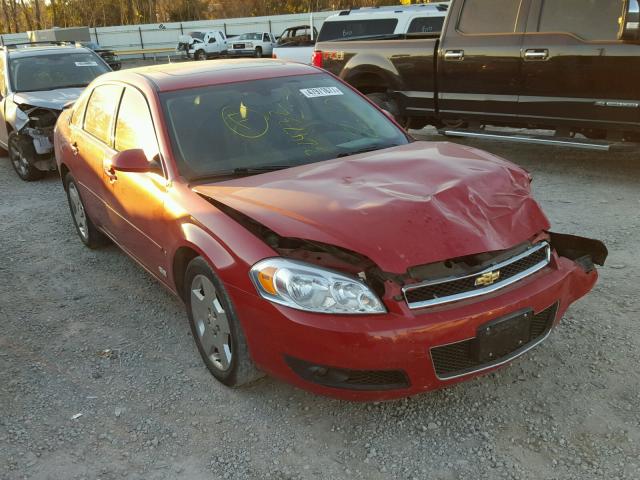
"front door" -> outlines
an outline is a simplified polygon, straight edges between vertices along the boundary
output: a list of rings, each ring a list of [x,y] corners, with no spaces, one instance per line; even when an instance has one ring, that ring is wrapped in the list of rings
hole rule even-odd
[[[518,97],[521,85],[521,68],[520,52],[529,0],[465,0],[453,4],[438,52],[438,110],[442,118],[453,120],[461,118],[467,120],[512,122],[517,116]]]
[[[640,46],[617,41],[619,22],[623,7],[623,0],[535,0],[532,5],[531,14],[523,44],[523,86],[519,109],[521,117],[533,124],[558,124],[574,130],[583,128],[587,131],[592,126],[609,128],[615,130],[632,130],[640,128],[640,87],[637,80],[640,76]]]
[[[165,282],[168,268],[165,246],[164,202],[167,186],[167,182],[162,170],[154,124],[144,95],[133,87],[127,87],[122,97],[115,125],[114,154],[121,151],[140,148],[144,150],[151,165],[155,166],[157,170],[143,173],[135,172],[117,172],[110,170],[110,158],[105,158],[104,169],[105,181],[108,186],[107,200],[109,204],[113,227],[118,243],[151,272]]]

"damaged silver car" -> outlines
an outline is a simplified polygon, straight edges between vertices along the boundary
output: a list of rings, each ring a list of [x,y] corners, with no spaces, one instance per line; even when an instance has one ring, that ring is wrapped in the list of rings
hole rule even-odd
[[[87,48],[71,44],[46,43],[4,45],[0,51],[0,147],[5,149],[17,174],[25,181],[32,181],[42,178],[48,171],[56,169],[52,140],[53,132],[57,118],[66,105],[75,101],[89,83],[98,76],[111,70],[102,58]]]

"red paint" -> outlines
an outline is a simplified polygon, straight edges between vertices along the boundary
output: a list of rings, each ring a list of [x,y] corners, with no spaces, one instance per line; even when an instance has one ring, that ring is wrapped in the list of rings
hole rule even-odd
[[[393,299],[401,287],[390,285],[383,299],[389,314],[369,316],[346,316],[314,314],[275,305],[259,297],[247,274],[252,264],[278,253],[196,192],[226,204],[267,226],[281,235],[307,239],[347,248],[370,258],[384,271],[404,273],[408,267],[478,253],[509,248],[540,236],[550,227],[548,221],[530,194],[528,174],[523,169],[485,152],[454,144],[416,142],[406,146],[193,188],[178,175],[156,92],[276,76],[319,73],[314,67],[270,61],[237,61],[163,66],[107,74],[93,83],[120,82],[138,87],[146,96],[158,135],[165,176],[155,172],[117,172],[117,180],[111,184],[101,162],[116,155],[110,147],[83,144],[79,155],[71,147],[79,134],[69,123],[69,109],[60,116],[55,133],[55,149],[59,168],[70,170],[77,180],[90,215],[116,242],[176,294],[180,280],[174,269],[175,254],[187,247],[206,258],[225,284],[233,300],[256,364],[269,373],[313,392],[351,399],[387,399],[446,386],[456,381],[442,382],[435,377],[428,348],[474,337],[478,325],[526,307],[538,312],[560,301],[557,322],[570,304],[588,292],[596,281],[597,272],[586,273],[574,262],[555,255],[551,264],[533,276],[493,294],[432,309],[410,311],[404,302]],[[321,387],[298,378],[283,361],[284,354],[321,364],[350,369],[403,369],[409,375],[411,389],[383,392],[362,392]]]

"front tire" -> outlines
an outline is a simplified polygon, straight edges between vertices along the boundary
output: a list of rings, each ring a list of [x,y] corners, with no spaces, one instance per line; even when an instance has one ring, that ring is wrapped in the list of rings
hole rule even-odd
[[[197,61],[203,61],[207,59],[207,56],[205,51],[201,49],[199,50],[197,50],[194,54],[194,59]]]
[[[83,243],[88,247],[92,249],[98,248],[108,243],[107,237],[101,232],[97,228],[87,213],[76,182],[71,173],[67,173],[64,179],[64,183],[68,201],[73,221],[78,235]]]
[[[184,283],[185,289],[184,296],[192,334],[199,352],[206,366],[213,376],[222,383],[231,387],[238,387],[251,382],[263,376],[251,360],[245,336],[232,303],[221,281],[202,257],[196,257],[187,266]]]
[[[39,170],[31,164],[37,158],[37,154],[31,140],[13,131],[9,136],[8,141],[8,152],[13,168],[21,179],[25,181],[33,181],[38,180],[44,177],[46,172]]]
[[[254,56],[256,57],[254,58],[262,58],[263,54],[262,48],[258,46],[259,47],[256,47]]]

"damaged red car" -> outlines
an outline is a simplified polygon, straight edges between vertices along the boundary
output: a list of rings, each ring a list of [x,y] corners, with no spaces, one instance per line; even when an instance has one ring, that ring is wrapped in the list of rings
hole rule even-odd
[[[62,114],[55,130],[55,153],[79,239],[92,248],[111,240],[184,301],[197,348],[210,372],[226,386],[242,385],[266,373],[314,392],[348,399],[371,400],[406,396],[448,385],[496,369],[531,349],[546,339],[569,306],[592,288],[598,276],[593,264],[603,264],[608,251],[600,241],[551,232],[549,222],[530,193],[530,177],[523,169],[489,153],[450,143],[416,142],[381,110],[340,80],[314,67],[271,60],[165,65],[105,74],[89,86],[77,103]]]

